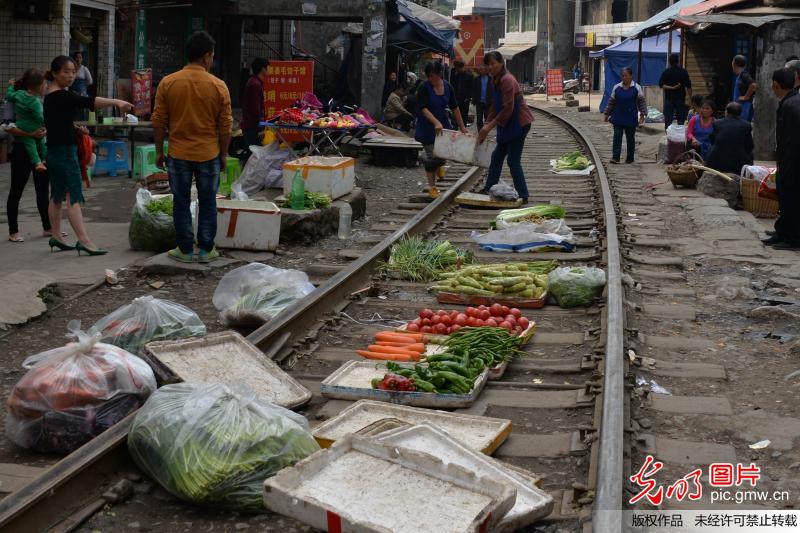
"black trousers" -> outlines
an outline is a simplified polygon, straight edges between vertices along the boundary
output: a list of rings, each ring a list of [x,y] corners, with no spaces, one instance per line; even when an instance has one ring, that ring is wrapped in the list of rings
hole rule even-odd
[[[795,166],[787,165],[779,165],[779,178],[776,183],[779,205],[779,216],[774,225],[776,234],[784,240],[796,245],[800,245],[800,174],[796,171],[800,169],[800,165]]]
[[[458,102],[459,108],[465,126],[468,122],[469,108],[470,101],[468,98]],[[457,128],[457,123],[453,126]]]
[[[484,120],[487,114],[488,110],[486,103],[480,102],[475,102],[476,110],[476,121],[478,130],[482,129],[484,124]]]
[[[18,221],[19,204],[25,187],[32,172],[33,173],[37,207],[41,219],[43,230],[49,231],[51,227],[48,214],[49,194],[49,182],[46,172],[39,173],[34,171],[34,166],[30,161],[24,146],[16,141],[13,145],[10,159],[11,171],[11,183],[6,207],[9,227],[9,235],[19,232]]]

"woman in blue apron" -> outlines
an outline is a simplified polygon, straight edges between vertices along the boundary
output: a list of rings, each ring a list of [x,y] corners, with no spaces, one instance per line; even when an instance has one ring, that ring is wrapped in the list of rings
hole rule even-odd
[[[427,175],[430,198],[436,198],[439,192],[435,184],[437,175],[444,164],[444,160],[434,157],[433,148],[437,134],[441,134],[444,129],[453,129],[448,116],[448,109],[452,110],[461,132],[467,133],[452,86],[442,77],[443,69],[441,62],[428,62],[424,70],[427,81],[421,84],[417,91],[417,117],[415,135],[415,139],[422,144],[425,152],[423,163]]]
[[[69,89],[80,96],[85,97],[89,97],[89,87],[94,83],[90,71],[83,63],[83,52],[77,51],[71,55],[76,65],[76,75],[73,83]],[[86,120],[88,117],[88,109],[79,109],[76,113],[76,120]]]
[[[757,85],[749,74],[746,69],[746,59],[743,55],[738,55],[733,58],[732,67],[733,71],[736,77],[733,87],[733,101],[739,103],[742,107],[742,111],[740,118],[751,123],[753,116],[753,98]]]
[[[643,90],[639,85],[633,82],[632,68],[625,67],[621,74],[622,81],[613,87],[604,113],[606,122],[610,122],[613,126],[612,158],[609,163],[616,164],[620,162],[623,132],[626,138],[626,163],[633,163],[635,152],[635,135],[637,126],[643,123],[647,113],[647,106]]]
[[[692,116],[687,127],[687,139],[693,148],[700,153],[701,157],[705,160],[708,154],[711,144],[710,138],[713,131],[714,117],[714,104],[712,100],[706,98],[701,105],[698,113]]]
[[[496,140],[497,146],[493,152],[487,177],[483,190],[485,194],[499,181],[504,159],[506,159],[512,177],[515,190],[524,203],[528,202],[529,193],[521,163],[521,157],[525,139],[531,128],[533,116],[529,107],[525,104],[521,89],[516,79],[505,68],[504,59],[498,51],[491,51],[484,56],[484,64],[488,67],[492,77],[493,98],[490,112],[487,117],[487,122],[478,134],[479,142],[483,142],[493,128],[497,128]]]

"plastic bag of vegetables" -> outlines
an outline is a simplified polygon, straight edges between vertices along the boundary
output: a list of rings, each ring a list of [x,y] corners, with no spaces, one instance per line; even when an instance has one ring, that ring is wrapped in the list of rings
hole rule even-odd
[[[167,490],[179,498],[199,504],[238,510],[261,510],[264,479],[316,452],[319,446],[309,431],[305,418],[284,408],[260,400],[249,390],[233,389],[226,385],[205,383],[178,383],[160,388],[137,413],[128,435],[128,450],[138,466]]]
[[[546,220],[553,219],[564,219],[566,212],[562,206],[556,205],[537,205],[525,208],[504,210],[500,211],[493,221],[489,224],[491,229],[506,227],[511,224],[524,222],[531,223],[542,223]]]
[[[160,253],[176,247],[176,239],[172,215],[173,211],[172,195],[154,199],[147,189],[142,188],[137,191],[135,204],[133,210],[128,235],[130,247],[135,250],[142,250]]]
[[[148,295],[137,298],[102,318],[90,328],[89,333],[100,332],[103,342],[118,346],[137,355],[147,342],[175,339],[206,335],[206,327],[195,312],[180,304]]]
[[[68,324],[69,337],[74,337],[76,342],[29,357],[22,364],[29,371],[14,385],[7,402],[6,433],[12,441],[21,446],[46,453],[69,453],[109,428],[139,407],[156,388],[156,380],[151,368],[141,359],[115,346],[99,342],[100,334],[89,335],[79,330],[80,322],[74,321]]]
[[[511,224],[506,229],[500,229],[481,234],[477,231],[472,233],[472,238],[482,249],[497,252],[531,252],[556,250],[569,252],[574,251],[575,247],[572,233],[565,235],[542,232],[538,224],[527,223]]]
[[[592,304],[595,299],[601,295],[606,282],[605,272],[600,268],[579,266],[577,267],[559,267],[550,272],[548,279],[549,291],[556,299],[560,307],[565,308],[588,306]]]
[[[315,288],[310,282],[306,273],[296,270],[283,270],[259,263],[251,263],[229,272],[221,279],[213,295],[212,302],[220,312],[220,320],[226,325],[249,326],[258,326],[270,320],[301,298],[312,292]]]

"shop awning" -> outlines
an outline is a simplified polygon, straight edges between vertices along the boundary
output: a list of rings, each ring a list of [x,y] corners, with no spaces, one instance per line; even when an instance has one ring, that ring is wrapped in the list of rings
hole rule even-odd
[[[406,38],[402,35],[395,39],[393,44],[405,50],[422,50],[426,49],[444,53],[452,57],[454,54],[453,43],[458,33],[458,22],[450,23],[449,18],[407,0],[395,0],[399,13],[406,22],[406,26],[410,26],[417,34],[417,38]],[[396,30],[389,35],[390,40],[399,31],[408,31],[401,28],[400,30]],[[417,48],[411,48],[416,44]]]
[[[535,44],[524,43],[519,44],[505,44],[501,46],[496,50],[507,60],[512,59],[515,55],[531,50],[535,48]]]
[[[743,2],[745,0],[704,0],[704,1],[696,5],[681,9],[677,15],[681,17],[702,14],[706,14],[724,7],[728,7],[728,6]]]
[[[787,15],[781,14],[758,16],[746,16],[723,13],[675,17],[675,21],[683,25],[690,26],[697,24],[714,24],[733,25],[742,24],[754,27],[759,27],[765,24],[793,18],[800,18],[796,15]]]
[[[681,10],[701,3],[704,0],[680,0],[637,26],[626,36],[631,37],[636,37],[645,32],[651,32],[653,30],[670,23],[672,18],[676,16]]]

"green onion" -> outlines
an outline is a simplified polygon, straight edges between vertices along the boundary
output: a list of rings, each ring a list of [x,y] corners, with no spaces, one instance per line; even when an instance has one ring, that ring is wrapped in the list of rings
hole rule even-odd
[[[455,247],[447,241],[427,241],[415,236],[405,238],[392,246],[389,260],[379,266],[383,272],[392,271],[404,279],[415,281],[429,281],[435,279],[441,272],[445,271],[458,264],[471,263],[473,259],[472,253]]]

